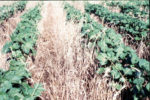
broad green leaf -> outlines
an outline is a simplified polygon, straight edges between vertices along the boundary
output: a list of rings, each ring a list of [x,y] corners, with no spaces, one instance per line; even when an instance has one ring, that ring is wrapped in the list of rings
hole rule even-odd
[[[34,91],[34,89],[26,83],[22,83],[22,87],[21,87],[23,94],[27,96],[31,96]]]
[[[123,77],[121,77],[119,81],[123,83],[127,82],[125,81],[127,80]]]
[[[114,65],[113,68],[119,71],[122,70],[123,70],[123,68],[121,64],[119,63],[118,63]]]
[[[13,43],[12,48],[12,50],[16,50],[20,48],[20,45],[17,43]]]
[[[138,41],[142,39],[141,38],[136,36],[134,39]]]
[[[133,100],[139,100],[137,96],[135,94],[133,97]]]
[[[140,92],[142,89],[142,85],[138,84],[139,85],[136,85],[137,92]]]
[[[108,47],[105,41],[100,41],[99,40],[98,45],[103,52],[107,51]]]
[[[11,41],[15,42],[24,43],[23,37],[24,39],[24,34],[20,34],[22,33],[18,34],[19,33],[16,34],[13,33],[11,36]],[[19,31],[19,30],[18,29],[18,31]]]
[[[124,49],[120,46],[115,50],[116,52],[116,56],[118,57],[123,54]]]
[[[31,52],[29,51],[33,49],[33,43],[31,42],[27,42],[21,46],[21,49],[25,52],[23,53],[29,54]]]
[[[26,96],[24,100],[35,100],[35,97],[27,96]]]
[[[44,89],[42,85],[43,84],[35,84],[34,86],[34,90],[31,96],[36,96],[34,97],[40,96],[40,95],[44,90]]]
[[[18,58],[22,56],[23,56],[21,51],[19,50],[14,51],[12,53],[12,57]]]
[[[4,78],[7,80],[8,80],[12,83],[16,83],[20,82],[22,77],[15,75],[15,71],[9,71],[5,74]]]
[[[144,69],[149,72],[150,72],[150,63],[144,59],[140,59],[139,62],[139,64],[140,68]]]
[[[20,89],[18,88],[11,88],[8,93],[9,96],[13,98],[14,97],[20,92]]]
[[[115,86],[116,89],[119,90],[122,88],[122,85],[121,85],[117,83]]]
[[[7,94],[3,92],[0,92],[0,99],[3,100],[10,100]]]
[[[12,83],[11,85],[10,81],[4,81],[4,82],[0,84],[0,92],[6,92],[8,90],[12,88]]]
[[[112,85],[111,83],[112,87],[116,88],[114,89],[120,90],[122,87],[123,86],[118,83],[112,83]]]
[[[2,53],[6,53],[10,52],[10,47],[12,46],[12,42],[5,42],[7,43],[3,46]]]
[[[114,79],[119,79],[121,76],[120,72],[118,72],[118,71],[114,69],[114,70],[111,71],[111,75],[112,75]]]
[[[99,69],[98,67],[97,73],[100,74],[104,73],[105,72],[105,68],[101,67]]]
[[[124,68],[124,70],[123,71],[125,75],[132,75],[133,71],[132,73],[132,69],[128,68]]]
[[[10,66],[26,66],[25,62],[21,62],[13,59],[10,61]]]
[[[114,55],[116,54],[112,51],[108,51],[107,54],[107,59],[110,61],[115,62],[119,59]],[[110,48],[109,50],[111,50]]]
[[[142,32],[141,35],[142,33],[142,37],[146,37],[147,36],[147,32]]]
[[[136,53],[134,52],[132,52],[131,55],[131,63],[134,64],[138,63],[139,59]]]
[[[100,62],[101,65],[103,65],[107,64],[108,60],[107,59],[107,55],[104,53],[100,53],[97,58]]]
[[[146,88],[150,93],[150,84],[149,82],[146,86]]]
[[[145,79],[142,77],[138,78],[137,78],[133,80],[133,83],[137,85],[142,85],[143,84]]]
[[[14,97],[14,100],[24,100],[24,97],[22,93],[16,93]]]
[[[0,71],[0,100],[33,100],[37,98],[41,93],[42,87],[41,85],[36,86],[33,88],[30,86],[26,80],[26,78],[28,78],[31,76],[26,69],[26,58],[30,55],[28,55],[30,52],[34,54],[35,54],[34,46],[36,42],[37,38],[37,36],[39,33],[37,30],[37,23],[41,17],[40,14],[40,9],[39,5],[32,9],[31,9],[21,17],[21,20],[19,24],[18,22],[16,29],[12,34],[10,37],[11,37],[11,42],[7,42],[3,49],[3,51],[4,53],[11,52],[10,64],[9,69],[5,71],[1,70]],[[17,8],[11,7],[10,12],[9,11],[8,16],[13,16],[9,14],[14,14],[13,10],[17,10],[21,11],[24,10],[26,2],[27,1],[19,1],[20,4],[14,6]],[[0,22],[1,20],[1,11],[0,13]],[[22,85],[25,81],[26,85]],[[33,96],[30,95],[34,94],[33,95]],[[1,6],[0,8],[1,10]]]

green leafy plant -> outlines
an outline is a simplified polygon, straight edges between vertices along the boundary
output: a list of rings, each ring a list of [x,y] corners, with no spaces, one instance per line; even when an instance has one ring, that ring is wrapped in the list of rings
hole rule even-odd
[[[120,7],[120,13],[127,14],[128,15],[139,19],[142,20],[148,19],[149,13],[147,12],[150,12],[144,9],[147,8],[148,10],[149,2],[147,2],[147,0],[140,1],[136,0],[136,1],[121,2],[116,1],[106,2],[106,5],[110,7],[116,8],[117,6],[118,10]],[[141,7],[142,9],[143,10],[140,9]]]
[[[98,55],[96,59],[100,62],[98,64],[99,70],[98,68],[97,73],[102,74],[107,72],[109,76],[109,77],[112,81],[112,86],[119,90],[124,86],[127,84],[130,84],[126,86],[126,87],[130,89],[130,91],[133,95],[133,99],[135,100],[145,98],[143,97],[148,97],[150,92],[149,89],[150,73],[149,75],[150,71],[149,65],[150,67],[150,62],[149,62],[144,59],[140,59],[137,55],[135,51],[131,48],[127,46],[124,45],[122,37],[120,34],[116,34],[116,32],[112,29],[104,27],[100,24],[99,24],[92,19],[91,19],[89,14],[85,13],[86,14],[81,14],[82,18],[81,19],[83,20],[79,20],[77,21],[83,22],[83,27],[82,25],[81,32],[82,34],[84,39],[88,40],[87,46],[89,43],[93,44],[94,47],[97,54]],[[71,13],[74,15],[71,15],[70,20],[74,20],[75,13]],[[79,12],[81,12],[72,6],[71,9],[74,9],[74,11]],[[92,10],[97,11],[93,9],[88,9],[88,10]],[[107,68],[111,70],[108,72]],[[70,7],[69,5],[67,9],[71,8]],[[68,13],[69,10],[65,11]],[[103,16],[103,15],[104,14],[100,15]],[[106,10],[101,10],[104,11]]]
[[[9,6],[3,5],[5,6],[0,7],[0,12],[1,10],[0,15],[0,24],[4,22],[3,21],[8,19],[13,16],[13,15],[19,11],[23,11],[25,9],[27,2],[28,1],[19,1],[14,3],[11,5],[7,5]]]
[[[143,21],[136,19],[138,18],[133,18],[130,16],[119,13],[115,13],[110,11],[106,8],[101,5],[96,4],[92,4],[88,3],[85,6],[85,11],[88,13],[93,13],[97,16],[98,16],[105,21],[103,22],[105,23],[109,23],[110,25],[114,25],[118,27],[120,31],[121,29],[124,33],[129,34],[134,37],[134,39],[138,41],[147,36],[148,30],[148,28],[149,24]]]
[[[5,53],[10,53],[11,55],[9,62],[10,63],[9,70],[0,70],[0,99],[5,100],[34,100],[39,96],[40,96],[42,91],[44,90],[42,84],[35,84],[34,86],[30,86],[27,81],[26,79],[30,78],[31,76],[31,74],[27,71],[26,66],[27,66],[26,61],[27,57],[30,55],[35,55],[35,49],[37,37],[38,33],[37,26],[38,23],[41,18],[40,11],[41,5],[37,5],[36,7],[31,9],[22,16],[21,15],[21,20],[19,24],[17,25],[16,29],[12,34],[10,37],[11,37],[11,41],[6,43],[3,48],[2,52]],[[19,11],[22,7],[23,6],[17,6]]]
[[[81,20],[82,16],[81,12],[76,11],[74,8],[75,7],[70,6],[67,2],[64,7],[64,8],[67,12],[67,20],[69,20],[73,19],[74,21],[75,22],[79,22],[77,21]]]

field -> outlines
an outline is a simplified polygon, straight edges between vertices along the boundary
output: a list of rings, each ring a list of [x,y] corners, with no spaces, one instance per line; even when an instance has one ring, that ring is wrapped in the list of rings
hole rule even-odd
[[[150,100],[150,43],[149,4],[149,0],[121,1],[110,1],[105,1],[6,1],[0,1],[0,100]]]

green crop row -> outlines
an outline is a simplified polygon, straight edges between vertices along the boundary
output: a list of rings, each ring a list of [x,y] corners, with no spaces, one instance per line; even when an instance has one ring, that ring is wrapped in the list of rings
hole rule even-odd
[[[64,8],[67,12],[67,14],[66,19],[69,20],[73,19],[75,22],[79,22],[80,19],[81,21],[82,16],[81,12],[77,12],[75,8],[74,10],[74,7],[70,6],[67,2],[67,5],[66,3]]]
[[[17,12],[19,11],[23,11],[25,9],[27,2],[28,1],[20,1],[16,2],[11,5],[6,5],[8,6],[5,5],[1,7],[0,8],[0,24],[5,20],[7,20],[11,17]]]
[[[119,7],[121,11],[120,10],[121,13],[129,15],[135,17],[135,18],[144,19],[146,18],[147,19],[149,15],[149,10],[148,11],[144,9],[148,8],[149,9],[148,5],[149,7],[149,2],[147,1],[148,2],[144,1],[141,1],[140,3],[141,5],[139,5],[139,2],[134,2],[136,1],[132,2],[133,1],[124,2],[113,1],[105,3],[107,4],[107,6],[115,7]],[[141,10],[140,7],[144,8]],[[142,5],[142,3],[144,3],[143,6]]]
[[[95,4],[91,4],[87,3],[85,6],[85,11],[88,13],[93,13],[97,16],[104,20],[104,23],[108,23],[108,24],[117,26],[119,29],[119,30],[131,35],[132,36],[133,36],[135,40],[140,40],[146,37],[147,36],[149,24],[144,22],[144,21],[139,20],[136,18],[132,18],[131,16],[125,15],[121,13],[117,13],[109,11],[109,10],[101,5]]]
[[[134,100],[143,99],[144,97],[148,97],[150,92],[150,77],[150,62],[149,62],[144,59],[140,59],[137,55],[135,51],[131,48],[125,45],[123,42],[122,36],[120,34],[116,34],[114,30],[109,28],[104,27],[100,24],[91,19],[89,14],[85,13],[86,14],[83,14],[78,10],[66,3],[65,8],[67,13],[67,17],[76,22],[83,22],[83,25],[81,29],[81,33],[85,39],[88,39],[88,44],[90,44],[96,48],[94,52],[97,52],[97,58],[95,58],[99,61],[98,64],[98,68],[97,72],[103,75],[107,72],[109,76],[109,77],[112,81],[112,86],[119,90],[124,86],[125,86],[131,90],[129,91],[133,94],[133,98]],[[78,19],[75,18],[79,16],[82,18]],[[75,13],[76,13],[80,14],[76,16]],[[73,11],[74,13],[71,12]],[[69,14],[74,14],[72,15]],[[130,84],[128,85],[125,84]]]
[[[149,1],[147,0],[141,0],[143,1],[139,0],[132,0],[134,1],[131,0],[127,1],[123,2],[125,1],[121,2],[123,1],[112,1],[106,2],[108,1],[104,2],[109,6],[112,6],[113,7],[121,5],[126,3],[131,4],[134,6],[142,7],[147,8],[149,7]]]
[[[31,75],[27,70],[26,66],[27,66],[26,62],[27,58],[29,55],[31,56],[35,55],[35,49],[37,37],[39,33],[37,29],[37,25],[40,19],[41,19],[40,10],[40,5],[35,6],[37,7],[31,9],[22,16],[21,15],[21,20],[17,26],[15,30],[10,37],[11,39],[11,41],[6,43],[3,48],[2,52],[5,53],[10,53],[11,55],[11,57],[9,59],[9,69],[7,70],[0,70],[0,100],[34,100],[40,95],[43,90],[42,85],[40,84],[35,84],[34,86],[30,86],[27,81],[27,79],[31,77]]]

